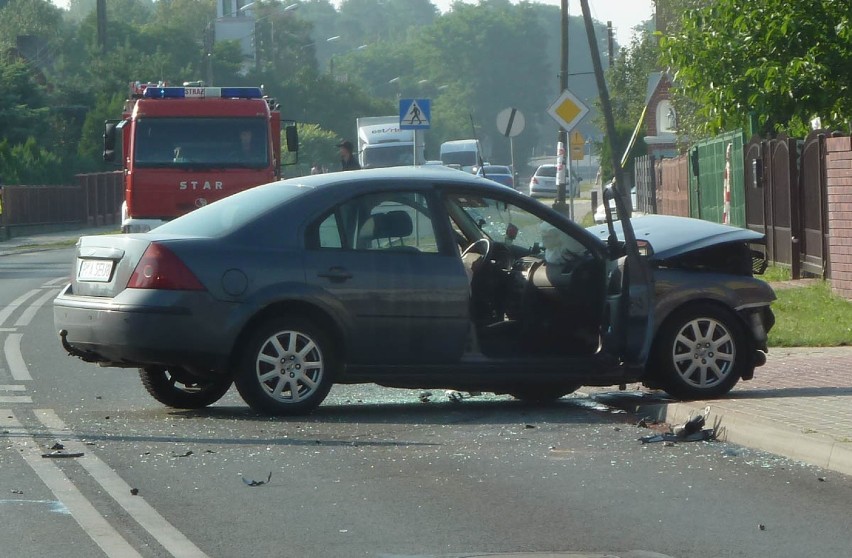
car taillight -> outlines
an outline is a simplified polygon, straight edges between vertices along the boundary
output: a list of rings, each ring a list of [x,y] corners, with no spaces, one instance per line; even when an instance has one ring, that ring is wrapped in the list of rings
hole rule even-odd
[[[127,288],[138,289],[183,290],[195,291],[206,289],[184,263],[171,251],[165,247],[156,243],[151,243],[146,250],[133,272],[127,284]]]

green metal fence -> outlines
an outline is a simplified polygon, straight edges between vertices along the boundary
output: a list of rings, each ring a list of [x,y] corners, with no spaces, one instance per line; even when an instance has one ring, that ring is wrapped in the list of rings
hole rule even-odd
[[[731,208],[730,225],[746,227],[744,176],[744,154],[743,150],[744,138],[742,130],[735,130],[695,144],[690,149],[689,180],[690,216],[719,223],[723,222],[724,204],[724,187],[725,153],[728,144],[732,144],[731,165]]]

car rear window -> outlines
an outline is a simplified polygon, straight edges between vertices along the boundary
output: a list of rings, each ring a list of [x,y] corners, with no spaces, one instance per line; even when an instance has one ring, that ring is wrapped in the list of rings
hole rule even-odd
[[[206,237],[216,237],[223,236],[240,228],[273,208],[311,190],[296,183],[273,183],[244,191],[201,208],[158,227],[155,232],[162,233]]]
[[[511,173],[508,167],[504,166],[499,166],[487,165],[483,169],[487,176],[488,173],[495,174],[501,174],[510,175]]]
[[[556,166],[543,166],[539,167],[535,174],[536,176],[551,177],[556,177]]]

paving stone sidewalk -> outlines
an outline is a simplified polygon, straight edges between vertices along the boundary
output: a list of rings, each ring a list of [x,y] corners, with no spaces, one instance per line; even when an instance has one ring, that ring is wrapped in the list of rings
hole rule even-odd
[[[699,412],[709,405],[711,410],[710,422],[720,420],[729,441],[779,454],[852,475],[852,347],[806,348],[772,349],[765,366],[757,369],[754,380],[739,383],[731,393],[723,399],[682,403],[666,401],[659,393],[648,390],[639,385],[629,385],[626,392],[615,393],[610,389],[583,389],[594,397],[639,413],[649,413],[656,418],[675,423],[685,421],[691,414]]]

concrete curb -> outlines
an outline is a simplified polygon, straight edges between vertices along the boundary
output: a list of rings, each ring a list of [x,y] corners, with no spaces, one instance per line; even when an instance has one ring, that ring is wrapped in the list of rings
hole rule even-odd
[[[604,397],[607,393],[591,393],[590,397],[641,416],[648,416],[658,421],[673,424],[683,423],[695,414],[703,413],[706,407],[711,407],[706,424],[711,425],[717,422],[724,428],[723,440],[751,448],[765,451],[804,462],[847,475],[852,476],[852,441],[839,441],[823,434],[800,432],[728,407],[725,400],[688,402],[646,402]]]

